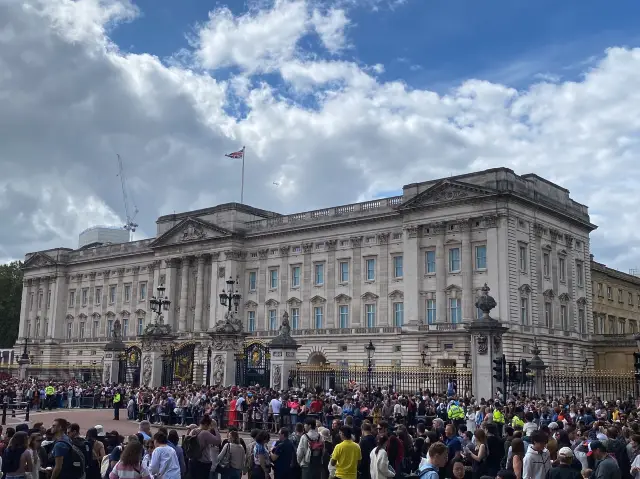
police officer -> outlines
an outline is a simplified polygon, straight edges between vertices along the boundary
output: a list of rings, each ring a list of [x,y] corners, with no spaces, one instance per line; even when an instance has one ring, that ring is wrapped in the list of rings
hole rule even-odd
[[[451,420],[454,425],[456,431],[459,426],[464,423],[465,416],[464,409],[455,401],[449,406],[447,414],[449,420]]]
[[[114,416],[114,420],[119,420],[119,410],[121,406],[121,395],[119,390],[116,390],[113,398]]]
[[[52,410],[54,405],[55,388],[50,383],[45,389],[45,396],[46,406],[44,407],[48,406],[49,410]]]

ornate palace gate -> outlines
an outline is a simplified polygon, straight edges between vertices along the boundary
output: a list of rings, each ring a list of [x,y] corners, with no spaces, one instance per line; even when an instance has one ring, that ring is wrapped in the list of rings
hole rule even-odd
[[[193,382],[194,360],[196,342],[190,342],[171,349],[171,352],[163,357],[162,382],[162,386],[170,386],[176,384],[190,384]]]
[[[129,384],[136,388],[140,385],[141,369],[141,362],[142,352],[139,346],[132,346],[127,348],[120,357],[118,376],[118,382],[122,384]]]
[[[244,387],[259,385],[261,387],[270,387],[270,353],[268,347],[259,342],[253,342],[248,344],[237,358],[236,363],[236,385]]]

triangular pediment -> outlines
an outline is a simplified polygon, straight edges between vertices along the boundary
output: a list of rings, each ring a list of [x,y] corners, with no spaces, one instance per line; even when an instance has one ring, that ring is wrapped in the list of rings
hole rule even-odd
[[[23,265],[23,269],[35,268],[39,268],[56,265],[56,261],[45,253],[37,252],[32,255]]]
[[[232,232],[206,221],[196,218],[186,218],[156,239],[151,243],[150,247],[158,247],[177,244],[181,244],[197,242],[207,240],[223,238],[228,238],[232,236]]]
[[[419,194],[403,203],[399,208],[416,208],[424,206],[434,205],[462,201],[466,201],[472,198],[487,197],[497,194],[495,190],[449,179],[445,179],[437,182],[427,189]]]

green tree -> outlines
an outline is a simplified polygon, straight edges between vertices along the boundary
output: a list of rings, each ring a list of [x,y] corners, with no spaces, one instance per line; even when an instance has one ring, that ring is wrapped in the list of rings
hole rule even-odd
[[[23,281],[22,262],[15,261],[7,264],[0,265],[0,348],[9,348],[13,346],[17,339],[19,326]]]

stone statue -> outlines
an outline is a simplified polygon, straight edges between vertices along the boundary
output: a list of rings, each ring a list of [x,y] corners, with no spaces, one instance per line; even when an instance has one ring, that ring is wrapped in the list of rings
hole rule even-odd
[[[217,322],[214,328],[216,333],[231,334],[241,333],[243,331],[243,327],[242,320],[238,319],[235,314],[231,312],[227,312],[225,315],[225,319]]]
[[[277,391],[281,391],[281,366],[276,364],[273,377],[273,383],[272,388]]]
[[[143,384],[145,387],[149,387],[150,382],[151,382],[152,370],[152,362],[151,358],[148,354],[144,359],[143,366]]]
[[[121,324],[119,320],[116,320],[114,323],[112,333],[112,340],[115,341],[121,341],[122,339],[122,328]]]
[[[221,355],[217,355],[214,360],[213,371],[213,384],[217,386],[222,386],[224,383],[224,371],[225,367],[224,362],[224,357]]]
[[[279,329],[279,335],[285,337],[290,337],[290,333],[291,329],[289,321],[289,317],[287,312],[285,311],[282,318],[282,323]]]

